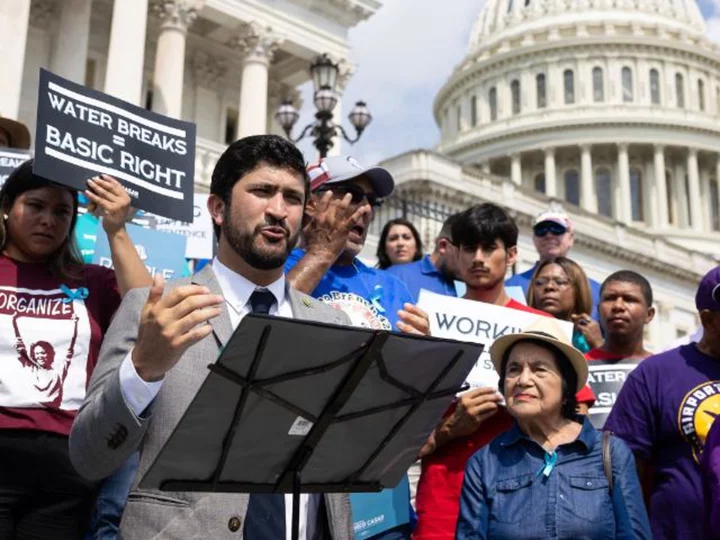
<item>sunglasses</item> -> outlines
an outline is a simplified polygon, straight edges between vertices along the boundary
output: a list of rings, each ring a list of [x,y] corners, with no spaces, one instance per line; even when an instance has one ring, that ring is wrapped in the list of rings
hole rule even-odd
[[[557,223],[551,222],[544,222],[539,224],[534,227],[534,232],[535,236],[540,237],[544,237],[549,233],[555,236],[561,236],[567,232],[567,228]]]
[[[373,193],[366,193],[360,186],[350,185],[346,186],[330,186],[322,188],[316,190],[316,193],[330,191],[344,197],[347,193],[351,194],[351,204],[358,205],[365,201],[373,208],[379,208],[383,202],[378,196]]]

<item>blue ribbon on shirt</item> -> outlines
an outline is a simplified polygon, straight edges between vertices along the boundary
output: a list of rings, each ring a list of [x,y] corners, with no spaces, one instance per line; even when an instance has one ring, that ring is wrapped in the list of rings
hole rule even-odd
[[[60,290],[67,296],[61,301],[64,303],[70,303],[76,300],[82,300],[86,299],[89,295],[89,291],[86,287],[81,287],[77,289],[71,289],[64,284],[60,285]]]
[[[552,453],[545,452],[544,462],[537,474],[538,478],[541,474],[547,478],[551,473],[557,462],[558,458],[556,452],[553,451]]]
[[[375,285],[373,292],[371,294],[369,301],[375,308],[379,313],[385,313],[385,308],[381,304],[383,289],[382,291],[382,286],[378,284],[379,285]]]

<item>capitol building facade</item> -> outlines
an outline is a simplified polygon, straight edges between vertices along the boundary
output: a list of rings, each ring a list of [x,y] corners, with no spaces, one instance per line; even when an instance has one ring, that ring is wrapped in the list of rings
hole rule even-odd
[[[376,234],[387,218],[404,215],[417,224],[429,245],[446,215],[482,201],[493,201],[510,209],[521,227],[520,259],[515,271],[522,271],[535,263],[531,226],[534,216],[551,206],[562,206],[576,224],[576,243],[571,255],[599,282],[616,269],[629,268],[645,274],[654,286],[658,314],[648,330],[648,342],[656,349],[695,330],[698,324],[693,297],[700,276],[719,262],[720,241],[720,49],[705,36],[704,20],[693,0],[478,0],[478,15],[467,50],[436,97],[433,108],[441,138],[436,148],[408,152],[382,162],[395,176],[399,187],[376,218]],[[340,92],[355,70],[349,59],[348,29],[376,14],[382,3],[375,0],[0,0],[0,49],[4,51],[4,72],[0,82],[0,115],[21,120],[34,130],[39,67],[161,113],[197,123],[196,190],[207,191],[214,162],[228,143],[239,137],[265,132],[284,133],[272,114],[286,98],[300,108],[298,86],[311,79],[307,68],[314,57],[325,52],[340,65]],[[372,258],[377,237],[370,239],[364,253]]]

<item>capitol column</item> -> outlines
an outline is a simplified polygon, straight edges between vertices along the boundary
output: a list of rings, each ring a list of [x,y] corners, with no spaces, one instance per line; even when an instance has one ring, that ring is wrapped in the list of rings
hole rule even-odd
[[[597,212],[597,208],[595,202],[595,191],[593,188],[593,179],[592,162],[591,145],[581,145],[581,205],[583,209],[593,213]]]
[[[252,135],[265,134],[267,130],[268,73],[271,60],[280,43],[280,39],[276,36],[270,27],[254,21],[244,24],[239,35],[231,41],[231,46],[242,53],[243,61],[242,78],[240,95],[238,128],[237,139]]]
[[[557,194],[556,166],[555,165],[555,148],[545,148],[545,185],[546,189],[545,192],[547,196],[555,198]]]
[[[668,201],[666,181],[665,162],[664,147],[661,145],[654,145],[654,164],[655,186],[657,197],[654,203],[656,206],[656,214],[658,221],[657,228],[664,228],[668,227],[669,220],[668,213]]]
[[[160,26],[157,44],[153,78],[153,89],[152,110],[161,114],[175,118],[181,118],[182,104],[184,78],[187,29],[197,17],[197,11],[202,8],[203,3],[192,0],[151,0],[152,13],[160,20]]]
[[[136,105],[141,104],[148,6],[148,0],[131,0],[127,1],[114,1],[113,6],[113,11],[105,81],[105,92]]]
[[[0,79],[0,116],[17,119],[19,113],[27,36],[29,24],[30,0],[0,0],[0,49],[3,53],[2,75]]]
[[[65,0],[61,5],[59,24],[51,57],[50,70],[59,75],[80,84],[85,84],[86,69],[90,34],[90,23],[92,0]]]
[[[511,179],[513,183],[519,187],[522,183],[522,173],[521,158],[520,154],[513,154],[511,157]]]
[[[619,205],[617,212],[616,219],[621,222],[630,223],[632,219],[631,193],[629,171],[629,157],[627,144],[618,144],[618,170],[620,197],[619,198]]]
[[[702,212],[700,192],[700,186],[698,164],[697,153],[696,149],[690,148],[688,151],[687,163],[688,171],[690,222],[691,228],[696,231],[702,231]]]

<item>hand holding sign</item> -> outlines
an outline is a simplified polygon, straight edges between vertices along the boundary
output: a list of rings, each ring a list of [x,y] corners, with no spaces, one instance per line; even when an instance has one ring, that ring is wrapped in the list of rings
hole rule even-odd
[[[207,322],[221,313],[221,306],[224,301],[222,296],[211,294],[208,288],[197,285],[179,286],[163,298],[164,283],[161,277],[156,276],[141,314],[137,341],[132,353],[133,364],[139,376],[146,381],[159,381],[174,366],[188,348],[201,340],[212,332],[212,327]]]
[[[580,314],[578,315],[571,315],[571,319],[575,327],[585,338],[588,344],[592,348],[597,348],[603,345],[604,340],[601,329],[597,321],[593,320],[589,314]]]
[[[87,210],[99,217],[103,217],[102,224],[104,229],[108,235],[112,235],[124,227],[128,218],[133,211],[130,206],[132,200],[121,184],[111,176],[103,175],[88,180],[88,188],[84,193],[91,202]]]
[[[483,422],[495,414],[498,410],[499,406],[503,399],[496,388],[485,387],[473,389],[461,395],[453,413],[439,429],[435,439],[444,439],[451,440],[456,438],[473,434],[479,429]]]
[[[430,323],[428,314],[417,306],[409,303],[405,303],[402,310],[398,311],[398,315],[400,319],[397,323],[398,329],[406,333],[416,334],[430,336]]]

